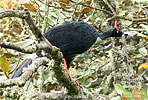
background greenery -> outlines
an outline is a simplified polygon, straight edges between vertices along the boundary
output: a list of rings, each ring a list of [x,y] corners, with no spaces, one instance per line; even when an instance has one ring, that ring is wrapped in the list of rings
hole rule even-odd
[[[112,19],[108,21],[113,15],[106,13],[108,11],[113,13],[110,8],[103,2],[107,0],[77,0],[73,1],[69,0],[0,0],[0,11],[4,11],[8,9],[15,10],[23,10],[27,8],[30,12],[35,22],[42,32],[43,33],[54,26],[70,20],[79,21],[81,20],[90,24],[100,33],[114,26],[114,20],[118,20],[119,24],[119,29],[123,31],[125,35],[122,37],[117,39],[111,38],[103,41],[99,44],[95,44],[91,49],[86,52],[82,54],[77,56],[71,65],[70,71],[73,78],[77,80],[84,88],[84,90],[96,95],[103,94],[106,98],[114,100],[144,100],[148,99],[148,78],[147,74],[148,62],[148,50],[147,52],[148,44],[147,40],[148,36],[148,21],[142,21],[142,18],[148,18],[148,0],[108,0],[112,6],[119,16],[123,16],[127,18],[125,21],[125,18]],[[0,35],[1,39],[7,42],[12,42],[21,46],[26,46],[30,45],[35,42],[34,37],[31,33],[27,24],[24,20],[16,18],[4,18],[0,20]],[[7,69],[11,70],[20,62],[27,57],[27,55],[16,51],[3,48],[1,48],[0,53],[5,59],[0,60],[1,62],[8,61],[9,65]],[[45,82],[44,83],[44,92],[56,91],[60,91],[65,90],[57,84],[58,83],[54,77],[52,70],[47,69],[44,75]],[[39,73],[35,73],[34,77],[31,80],[30,79],[26,85],[30,89],[35,89],[38,85],[38,81]],[[1,70],[0,75],[0,80],[6,80],[7,78],[3,72],[5,70]],[[129,18],[141,19],[141,21],[131,21]],[[0,97],[4,100],[6,98]],[[0,66],[4,65],[0,63]],[[53,63],[51,61],[49,64]],[[7,61],[4,60],[7,59]]]

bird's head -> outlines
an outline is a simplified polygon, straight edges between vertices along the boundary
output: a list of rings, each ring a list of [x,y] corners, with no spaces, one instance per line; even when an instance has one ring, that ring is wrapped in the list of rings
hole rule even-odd
[[[121,32],[118,28],[118,23],[119,22],[115,21],[115,25],[114,28],[109,29],[107,32],[109,35],[110,33],[110,37],[121,37],[123,33],[124,32]]]
[[[115,27],[108,30],[104,32],[102,32],[104,33],[98,36],[103,40],[104,40],[109,37],[121,37],[123,33],[124,32],[121,32],[118,28],[118,24],[116,20],[115,25]]]

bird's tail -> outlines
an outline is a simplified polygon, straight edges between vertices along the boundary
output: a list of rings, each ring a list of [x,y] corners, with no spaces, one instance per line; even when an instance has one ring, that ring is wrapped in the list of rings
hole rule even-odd
[[[17,78],[17,77],[21,76],[23,68],[26,67],[32,63],[32,59],[28,58],[27,58],[22,62],[18,65],[18,66],[12,73],[12,75],[11,73],[9,79]]]
[[[19,77],[22,75],[22,71],[24,67],[27,67],[32,64],[32,61],[37,58],[42,57],[43,57],[42,53],[41,52],[37,52],[34,54],[32,54],[22,62],[21,62],[18,66],[12,73],[12,75],[11,73],[9,79],[11,79]]]

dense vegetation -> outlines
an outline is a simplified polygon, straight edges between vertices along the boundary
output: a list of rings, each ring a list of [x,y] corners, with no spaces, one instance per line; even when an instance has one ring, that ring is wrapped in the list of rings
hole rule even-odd
[[[70,20],[79,21],[83,21],[88,23],[95,27],[99,33],[113,27],[115,21],[118,20],[119,28],[125,34],[120,38],[111,38],[96,44],[88,51],[82,54],[77,56],[71,65],[70,71],[73,78],[77,80],[83,87],[83,91],[87,93],[86,97],[94,96],[94,98],[99,98],[115,100],[148,100],[148,79],[147,75],[148,63],[148,40],[147,42],[148,34],[148,0],[0,0],[0,12],[8,10],[25,10],[27,8],[39,29],[44,33],[49,29],[56,25]],[[14,17],[7,17],[1,19],[1,13],[0,16],[0,39],[6,42],[10,42],[23,47],[26,47],[34,44],[36,40],[31,31],[27,23],[22,19]],[[0,63],[1,69],[0,76],[0,80],[7,80],[8,74],[24,59],[29,55],[27,54],[18,52],[18,51],[1,47],[0,50]],[[56,93],[60,91],[62,92],[66,90],[57,80],[54,76],[54,72],[52,70],[51,65],[53,65],[53,61],[50,57],[50,62],[48,63],[49,67],[42,66],[43,74],[42,93]],[[19,87],[22,94],[18,92],[19,93],[15,95],[20,95],[19,99],[28,98],[36,99],[37,98],[27,91],[36,91],[36,89],[40,88],[40,82],[41,72],[39,69],[26,83],[23,87]],[[4,91],[8,92],[7,89],[0,89],[1,99],[4,100],[10,98],[15,98],[15,96],[5,95]]]

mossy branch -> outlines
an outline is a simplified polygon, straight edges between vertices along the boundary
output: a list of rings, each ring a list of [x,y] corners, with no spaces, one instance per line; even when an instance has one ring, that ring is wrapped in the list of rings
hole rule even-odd
[[[69,80],[69,78],[67,74],[65,72],[63,67],[61,63],[63,58],[63,56],[59,49],[56,47],[51,45],[51,43],[42,35],[40,30],[37,27],[32,18],[30,14],[27,10],[23,11],[15,10],[7,10],[9,11],[0,12],[0,19],[7,17],[16,17],[20,18],[25,19],[25,20],[28,24],[29,26],[32,31],[32,32],[36,38],[38,42],[39,43],[33,46],[31,46],[25,49],[10,43],[9,42],[9,46],[6,42],[5,44],[2,40],[0,43],[1,46],[7,48],[17,50],[21,52],[27,53],[31,53],[41,49],[48,55],[52,55],[51,56],[55,62],[54,66],[53,67],[53,71],[55,72],[55,76],[60,84],[61,84],[65,87],[66,87],[69,93],[72,94],[78,94],[80,93],[80,89],[74,82],[74,81]],[[4,84],[2,85],[0,85],[0,87],[4,86]],[[10,81],[12,80],[7,80]]]

